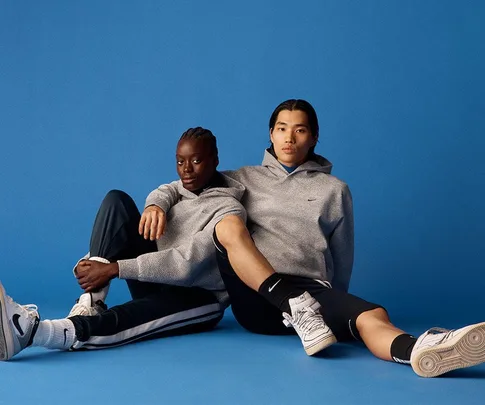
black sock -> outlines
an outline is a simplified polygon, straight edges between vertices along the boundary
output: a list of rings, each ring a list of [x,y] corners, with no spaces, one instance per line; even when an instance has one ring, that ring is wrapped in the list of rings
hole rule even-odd
[[[294,298],[304,293],[304,290],[295,287],[290,283],[282,279],[281,275],[274,273],[262,283],[258,291],[261,295],[273,305],[279,308],[283,312],[291,313],[289,305],[289,299]]]
[[[394,362],[408,364],[410,364],[410,359],[412,350],[417,340],[418,339],[408,334],[401,334],[394,339],[391,345],[390,352]]]

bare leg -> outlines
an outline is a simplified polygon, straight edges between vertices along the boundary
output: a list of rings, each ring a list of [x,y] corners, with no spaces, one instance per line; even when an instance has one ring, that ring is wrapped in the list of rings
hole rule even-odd
[[[230,215],[221,220],[216,226],[215,230],[218,239],[227,251],[229,260],[234,270],[240,279],[253,290],[257,291],[262,283],[275,272],[275,271],[265,257],[259,252],[250,236],[245,224],[239,217]]]
[[[380,307],[363,313],[357,318],[356,323],[357,328],[367,348],[377,357],[384,360],[391,361],[392,359],[390,351],[391,345],[395,338],[400,335],[406,333],[393,325],[390,321],[386,311]]]

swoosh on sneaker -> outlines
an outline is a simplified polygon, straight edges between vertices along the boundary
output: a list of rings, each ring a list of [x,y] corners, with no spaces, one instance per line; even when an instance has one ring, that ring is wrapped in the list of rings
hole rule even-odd
[[[65,346],[67,339],[67,335],[68,329],[66,328],[64,328],[64,341],[63,345]]]
[[[12,319],[12,321],[15,327],[22,337],[24,334],[24,333],[21,327],[19,322],[20,316],[19,314],[13,314]]]

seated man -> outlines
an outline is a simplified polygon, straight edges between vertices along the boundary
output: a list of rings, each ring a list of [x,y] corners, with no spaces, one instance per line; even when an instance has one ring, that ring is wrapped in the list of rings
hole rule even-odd
[[[215,226],[215,240],[220,271],[231,299],[232,310],[237,321],[252,333],[271,334],[298,333],[307,354],[312,355],[337,342],[360,340],[377,358],[411,365],[419,376],[434,377],[458,368],[468,367],[485,362],[485,322],[450,331],[433,329],[425,332],[417,339],[391,324],[386,310],[381,306],[347,293],[353,264],[353,214],[351,194],[347,185],[330,174],[332,166],[329,161],[314,152],[319,134],[317,114],[311,105],[303,100],[287,100],[279,105],[270,116],[269,127],[271,147],[267,149],[261,166],[245,167],[227,174],[247,187],[242,202],[247,212],[247,228],[243,220],[235,216],[227,216]],[[168,201],[174,187],[165,186],[158,193],[159,202]]]
[[[104,200],[96,218],[90,244],[91,260],[83,260],[76,267],[75,273],[85,293],[71,312],[79,311],[88,315],[74,315],[64,319],[40,321],[36,306],[21,306],[8,297],[0,282],[0,360],[7,360],[30,345],[56,349],[87,349],[117,346],[144,338],[202,331],[212,329],[219,322],[228,303],[228,297],[218,271],[212,237],[215,225],[227,215],[236,215],[245,221],[245,210],[239,202],[245,188],[238,182],[218,172],[218,154],[215,136],[208,130],[198,127],[186,131],[179,140],[176,152],[177,171],[181,179],[170,184],[177,189],[177,198],[170,201],[171,210],[166,215],[167,226],[165,230],[165,213],[169,207],[156,204],[158,190],[154,190],[147,198],[146,207],[141,217],[132,199],[123,192],[111,190]],[[133,300],[107,310],[102,310],[105,287],[115,277],[126,278]]]

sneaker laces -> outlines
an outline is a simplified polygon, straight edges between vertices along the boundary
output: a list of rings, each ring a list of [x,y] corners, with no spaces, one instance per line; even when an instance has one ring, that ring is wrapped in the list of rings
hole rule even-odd
[[[30,317],[33,312],[38,312],[38,306],[34,304],[26,304],[22,305],[15,302],[10,296],[6,295],[6,299],[7,303],[11,305],[15,305],[19,307],[21,313],[25,316]]]
[[[107,305],[103,301],[99,300],[95,302],[92,306],[88,306],[84,304],[79,303],[79,299],[77,299],[75,304],[71,310],[68,316],[75,316],[79,315],[84,316],[91,316],[96,315],[103,311],[107,309]]]
[[[68,316],[75,316],[79,315],[84,316],[89,315],[93,315],[93,311],[95,311],[95,308],[86,306],[86,305],[78,303],[76,303],[71,310]]]
[[[297,325],[300,329],[304,330],[308,333],[321,328],[321,323],[323,323],[323,319],[320,313],[316,311],[309,307],[305,307],[295,313],[295,314],[292,318],[289,314],[285,313],[283,315],[285,319],[284,324],[288,327],[293,325]]]
[[[426,336],[430,335],[443,334],[445,335],[439,340],[439,344],[440,343],[448,339],[449,337],[455,330],[453,329],[450,330],[448,329],[437,327],[433,327],[428,330]]]

